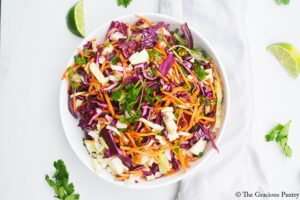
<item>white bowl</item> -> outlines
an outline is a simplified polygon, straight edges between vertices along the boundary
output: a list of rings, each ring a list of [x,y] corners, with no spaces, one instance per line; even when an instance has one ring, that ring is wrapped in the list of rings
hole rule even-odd
[[[74,119],[72,115],[68,111],[67,81],[62,81],[60,91],[59,104],[60,102],[60,114],[64,131],[69,142],[74,152],[87,167],[94,172],[91,162],[91,158],[88,153],[82,142],[82,138],[84,137],[83,131],[78,126],[78,120]],[[173,175],[154,180],[155,181],[142,181],[136,184],[129,184],[115,180],[115,176],[105,170],[102,171],[98,176],[107,181],[120,186],[124,186],[132,188],[138,188],[138,189],[159,187],[174,183],[200,169],[210,155],[212,150],[211,144],[209,144],[203,157],[192,163],[191,167],[185,172],[179,172]],[[215,142],[218,146],[226,125],[229,108],[229,90],[226,76],[223,65],[208,41],[192,27],[190,25],[190,29],[193,36],[195,46],[203,48],[215,61],[224,86],[223,115],[223,123],[222,127],[218,133]],[[179,27],[183,22],[165,15],[154,13],[138,13],[138,15],[143,16],[154,22],[161,21],[171,24],[171,27]],[[98,42],[104,41],[104,38],[111,22],[108,22],[101,26],[84,39],[79,46],[81,49],[86,42],[93,38],[97,38]],[[133,13],[132,14],[115,19],[116,20],[131,23],[135,22],[137,19]],[[75,50],[69,61],[67,66],[70,66],[73,62],[73,56],[77,54],[77,50]]]

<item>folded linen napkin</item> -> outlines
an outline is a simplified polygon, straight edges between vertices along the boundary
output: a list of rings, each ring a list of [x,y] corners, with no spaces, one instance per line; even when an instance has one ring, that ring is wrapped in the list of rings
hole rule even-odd
[[[231,94],[231,105],[230,114],[227,127],[219,147],[220,153],[214,153],[196,174],[181,181],[178,193],[177,200],[221,200],[244,199],[239,192],[250,191],[265,190],[268,185],[258,158],[254,148],[253,148],[251,135],[253,112],[253,93],[250,63],[245,31],[244,15],[246,10],[246,0],[161,0],[160,8],[160,12],[177,18],[186,22],[198,30],[213,46],[224,65],[226,73],[228,77]]]

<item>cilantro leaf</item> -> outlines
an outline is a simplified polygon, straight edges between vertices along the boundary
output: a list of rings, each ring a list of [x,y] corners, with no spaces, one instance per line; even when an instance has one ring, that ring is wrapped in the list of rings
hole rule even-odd
[[[112,100],[119,101],[121,99],[122,93],[122,88],[124,87],[120,86],[121,87],[117,88],[118,89],[113,92],[112,93],[111,98]]]
[[[274,141],[275,137],[276,136],[277,136],[279,132],[281,132],[284,127],[282,124],[279,124],[277,125],[266,135],[265,136],[266,141]]]
[[[279,5],[288,5],[290,2],[290,0],[275,0],[275,2]]]
[[[151,75],[152,77],[156,76],[157,72],[157,70],[156,69],[152,69],[151,71]]]
[[[56,170],[55,174],[51,177],[54,179],[49,179],[51,178],[47,175],[46,174],[45,179],[49,186],[52,187],[56,195],[55,197],[62,200],[79,200],[80,197],[79,194],[74,194],[74,186],[72,183],[68,183],[69,177],[66,167],[63,161],[61,160],[59,160],[54,162],[54,166]]]
[[[200,152],[198,155],[199,158],[203,156],[204,154],[204,152]]]
[[[274,127],[265,137],[265,139],[267,142],[275,140],[280,146],[283,152],[286,157],[291,157],[292,155],[292,150],[288,144],[288,135],[289,129],[291,122],[291,120],[289,120],[285,125],[279,124]]]
[[[117,0],[118,7],[119,6],[124,6],[126,9],[127,7],[131,2],[133,0]]]
[[[114,57],[110,60],[113,65],[116,65],[119,61],[120,63],[120,59],[118,57]]]
[[[150,59],[156,61],[154,62],[159,62],[162,58],[162,57],[161,53],[157,50],[155,49],[153,49],[148,52]]]
[[[80,65],[88,63],[87,62],[86,58],[79,56],[74,56],[74,60],[75,64]]]
[[[200,80],[203,80],[208,74],[208,73],[204,71],[201,67],[202,66],[197,66],[194,68],[197,75]]]

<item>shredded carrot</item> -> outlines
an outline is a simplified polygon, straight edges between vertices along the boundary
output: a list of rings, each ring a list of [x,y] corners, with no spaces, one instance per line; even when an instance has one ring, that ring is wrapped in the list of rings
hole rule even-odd
[[[106,60],[104,60],[102,64],[100,69],[102,73],[103,73],[106,67]]]
[[[182,136],[184,141],[186,141],[194,137],[193,133],[192,135],[191,133],[190,136]]]
[[[182,153],[182,151],[183,150],[179,149],[178,154],[178,158],[182,168],[184,172],[186,172],[186,168],[184,156]]]
[[[144,133],[138,133],[136,132],[134,133],[140,136],[147,136],[156,135],[161,131],[152,131],[154,132]]]
[[[168,107],[170,105],[171,101],[172,100],[168,99],[165,104],[165,107]]]
[[[127,131],[127,134],[126,134],[133,146],[136,148],[137,146],[134,140],[131,135],[131,133],[130,135]]]
[[[174,174],[178,171],[173,169],[171,170],[165,174],[165,176],[169,176]]]
[[[157,76],[158,76],[164,80],[165,81],[167,82],[165,83],[169,83],[169,80],[165,77],[157,70],[156,72]]]
[[[197,107],[195,107],[192,115],[190,121],[189,125],[189,129],[192,127],[195,122],[194,123],[194,119],[196,115],[197,111]]]
[[[215,122],[215,119],[213,118],[208,117],[201,115],[199,115],[198,117],[199,121],[200,119],[204,119],[205,121],[214,122]]]
[[[111,113],[114,118],[115,112],[112,105],[109,97],[107,93],[105,92],[103,93],[106,101],[108,105],[109,110]]]
[[[180,104],[185,104],[188,103],[184,101],[186,100],[182,100],[176,97],[170,93],[165,91],[162,91],[162,93],[170,97],[172,101],[173,100],[174,100]]]

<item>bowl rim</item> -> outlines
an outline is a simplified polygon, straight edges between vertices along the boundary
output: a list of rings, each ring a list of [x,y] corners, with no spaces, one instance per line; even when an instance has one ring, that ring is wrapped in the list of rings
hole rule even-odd
[[[83,164],[98,177],[106,181],[118,186],[123,187],[134,189],[150,189],[162,187],[175,183],[200,171],[200,167],[206,162],[211,155],[213,149],[209,149],[205,156],[201,158],[201,162],[190,168],[184,173],[178,173],[171,176],[178,175],[172,179],[166,181],[160,182],[154,185],[136,184],[132,184],[128,185],[120,182],[97,175],[88,165],[75,150],[75,146],[72,144],[71,140],[67,131],[65,123],[63,119],[63,111],[62,106],[66,106],[63,101],[63,97],[62,95],[65,91],[64,80],[61,80],[59,96],[59,106],[60,118],[65,135],[70,146],[72,150]],[[199,37],[207,47],[213,56],[217,66],[217,70],[221,77],[223,89],[223,106],[226,108],[223,112],[223,122],[217,137],[215,140],[216,145],[219,146],[221,140],[224,133],[226,129],[230,108],[230,91],[226,72],[223,64],[216,51],[212,46],[208,40],[192,26],[189,25],[189,27],[193,33]],[[137,15],[151,17],[162,18],[162,21],[167,19],[168,20],[173,21],[177,24],[183,24],[183,21],[167,15],[158,13],[150,12],[138,12],[136,13],[132,13],[108,20],[86,36],[79,44],[72,54],[66,66],[69,66],[73,61],[73,56],[77,54],[77,48],[81,47],[88,41],[93,38],[94,35],[102,29],[107,26],[113,21],[126,21],[126,19],[133,17]]]

